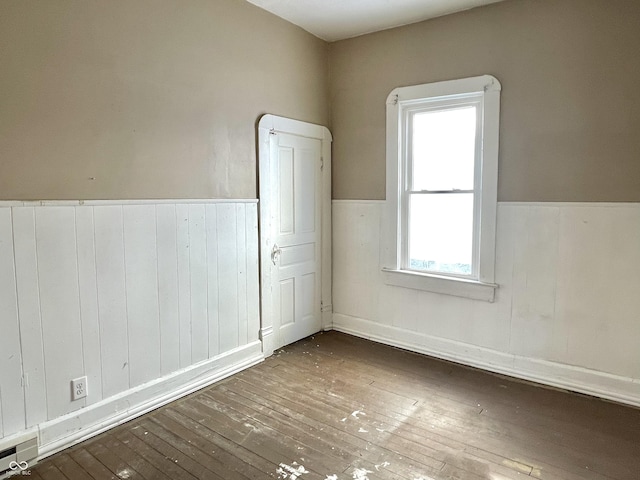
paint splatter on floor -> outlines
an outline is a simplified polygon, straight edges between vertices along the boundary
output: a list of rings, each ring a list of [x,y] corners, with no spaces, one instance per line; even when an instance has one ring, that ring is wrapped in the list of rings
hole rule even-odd
[[[358,415],[362,415],[364,416],[367,414],[361,411],[357,410],[351,413],[351,415],[357,419],[359,419]]]
[[[355,480],[369,480],[368,473],[374,473],[363,468],[356,468],[353,473],[352,478]]]
[[[309,473],[303,465],[298,465],[295,461],[291,466],[283,463],[280,463],[278,468],[276,472],[279,478],[285,480],[297,480],[300,476],[304,474]]]
[[[390,464],[390,463],[386,461],[379,465],[375,465],[376,472],[377,470],[378,472],[381,467],[384,468],[391,465]]]

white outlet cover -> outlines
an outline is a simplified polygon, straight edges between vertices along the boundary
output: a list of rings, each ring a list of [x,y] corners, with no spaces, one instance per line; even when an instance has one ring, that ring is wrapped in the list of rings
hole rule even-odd
[[[78,400],[87,396],[87,377],[86,376],[79,378],[71,380],[72,397],[72,401]]]

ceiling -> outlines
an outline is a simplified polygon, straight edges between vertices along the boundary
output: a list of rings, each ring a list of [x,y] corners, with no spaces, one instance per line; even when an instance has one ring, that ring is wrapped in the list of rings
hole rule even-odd
[[[498,2],[503,0],[248,0],[249,2],[299,26],[318,37],[328,41],[334,41],[408,24],[480,6]]]

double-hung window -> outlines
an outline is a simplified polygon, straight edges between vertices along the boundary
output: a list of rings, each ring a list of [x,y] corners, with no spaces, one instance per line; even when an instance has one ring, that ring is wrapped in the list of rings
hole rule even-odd
[[[387,200],[385,260],[385,280],[390,284],[492,301],[494,297],[494,277],[500,84],[493,76],[483,76],[394,89],[387,100]]]

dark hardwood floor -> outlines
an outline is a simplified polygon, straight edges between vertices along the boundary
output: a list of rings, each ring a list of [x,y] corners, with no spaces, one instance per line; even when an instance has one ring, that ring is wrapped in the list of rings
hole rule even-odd
[[[640,410],[588,397],[544,388],[369,342],[333,331],[314,336],[278,351],[263,363],[42,461],[31,470],[31,478],[50,480],[103,479],[191,480],[200,479],[240,480],[277,478],[291,480],[440,479],[491,480],[534,478],[556,480],[640,479]]]

